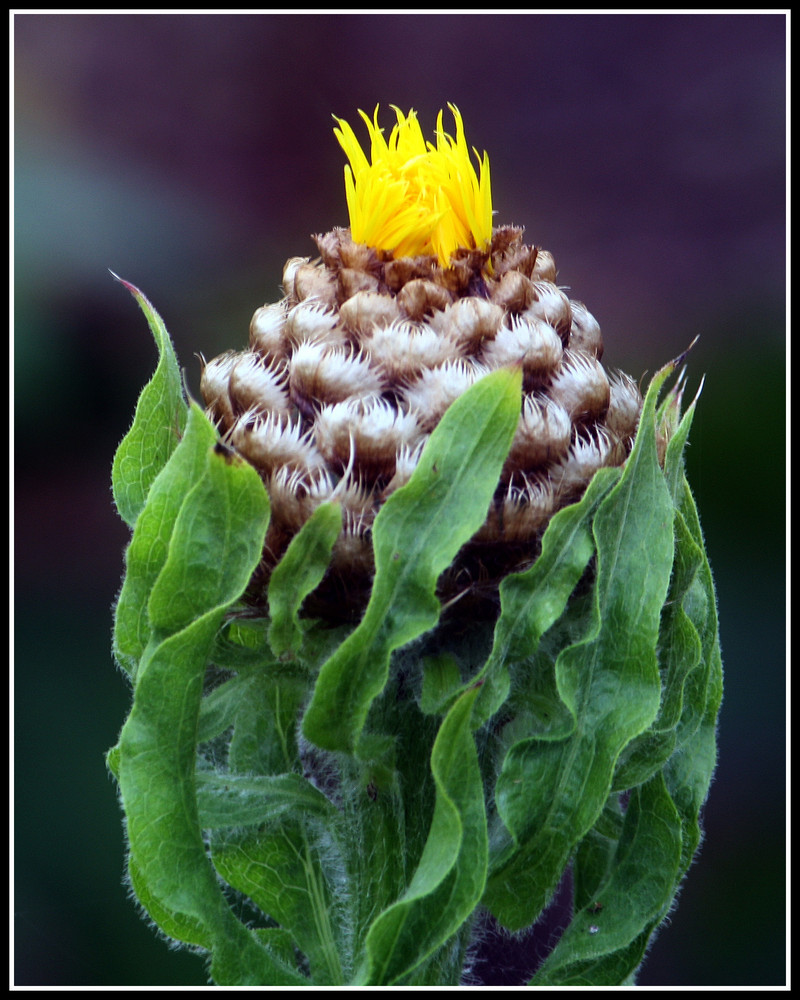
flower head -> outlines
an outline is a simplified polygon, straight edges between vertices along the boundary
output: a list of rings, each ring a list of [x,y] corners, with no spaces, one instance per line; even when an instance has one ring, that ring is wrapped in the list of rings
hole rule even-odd
[[[283,272],[284,299],[255,310],[248,349],[224,354],[205,365],[200,386],[209,412],[227,442],[258,470],[270,494],[271,516],[261,567],[250,588],[255,605],[265,599],[264,586],[296,534],[324,500],[342,505],[342,526],[325,580],[313,600],[315,616],[335,622],[363,612],[374,572],[372,527],[385,502],[411,478],[420,457],[450,405],[496,368],[521,368],[524,396],[519,421],[484,524],[439,582],[441,596],[458,598],[462,613],[469,607],[464,595],[469,590],[477,613],[496,613],[496,588],[503,576],[531,564],[551,515],[579,498],[599,466],[622,464],[630,451],[643,402],[635,381],[602,368],[603,338],[595,317],[556,285],[556,260],[543,248],[523,243],[522,228],[492,224],[488,161],[467,149],[460,113],[452,106],[455,138],[444,132],[440,112],[434,144],[425,142],[415,114],[395,110],[397,121],[387,136],[362,112],[372,145],[363,151],[351,128],[341,119],[335,132],[350,162],[345,169],[351,225],[313,236],[319,257],[289,257]]]
[[[411,110],[407,115],[393,105],[397,120],[387,141],[378,123],[378,107],[372,120],[360,110],[369,131],[371,160],[367,158],[349,123],[337,118],[338,128],[333,130],[350,162],[345,167],[345,186],[353,240],[399,257],[436,256],[443,267],[448,266],[451,254],[460,249],[485,249],[492,237],[492,209],[488,155],[475,152],[479,173],[475,169],[466,143],[462,118],[457,108],[450,104],[455,123],[455,138],[444,131],[441,110],[437,119],[436,146],[425,140],[415,112]]]

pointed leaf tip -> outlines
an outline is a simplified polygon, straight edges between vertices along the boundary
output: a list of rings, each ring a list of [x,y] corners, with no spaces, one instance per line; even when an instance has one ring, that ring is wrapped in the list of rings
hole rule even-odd
[[[697,334],[685,350],[672,361],[668,364],[672,366],[673,370],[682,364],[699,339],[700,334]]]
[[[163,321],[146,296],[135,286],[111,272],[113,276],[131,292],[145,316],[159,352],[159,360],[155,373],[139,397],[133,424],[116,452],[112,469],[112,487],[117,508],[123,519],[132,527],[142,508],[151,483],[171,454],[177,444],[186,421],[187,407],[183,394],[183,386],[175,352]]]
[[[142,296],[141,291],[131,283],[124,279],[109,268],[109,272],[113,278],[125,287],[135,296]]]
[[[113,278],[125,287],[134,297],[138,302],[146,304],[151,310],[155,311],[147,298],[141,290],[137,286],[118,275],[109,268],[109,272]]]

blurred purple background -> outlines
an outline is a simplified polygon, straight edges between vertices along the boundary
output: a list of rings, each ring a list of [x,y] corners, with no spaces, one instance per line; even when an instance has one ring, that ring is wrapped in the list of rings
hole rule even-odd
[[[775,985],[785,982],[785,624],[786,21],[780,14],[622,15],[17,14],[12,20],[14,64],[14,408],[15,412],[16,982],[31,985],[203,984],[203,966],[194,956],[169,952],[138,917],[122,886],[123,854],[119,809],[102,761],[127,712],[128,687],[111,662],[108,634],[127,532],[111,507],[109,464],[156,358],[145,320],[108,268],[142,288],[165,319],[193,393],[200,383],[196,358],[245,345],[252,310],[276,298],[286,257],[316,253],[310,235],[346,223],[342,153],[332,133],[332,113],[359,127],[357,108],[415,108],[428,135],[448,100],[461,108],[470,145],[489,152],[497,222],[525,224],[527,239],[553,252],[562,283],[596,315],[604,331],[607,362],[637,376],[653,371],[701,335],[690,357],[690,390],[707,378],[692,434],[689,466],[718,583],[726,680],[719,769],[706,812],[707,843],[639,979],[642,985]],[[512,981],[520,950],[497,961],[493,982]]]

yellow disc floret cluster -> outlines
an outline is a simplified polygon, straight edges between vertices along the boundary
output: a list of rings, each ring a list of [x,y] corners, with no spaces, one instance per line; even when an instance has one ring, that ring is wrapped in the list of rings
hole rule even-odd
[[[360,110],[369,131],[371,156],[368,160],[349,123],[337,118],[338,127],[334,131],[349,160],[344,172],[352,240],[399,257],[436,256],[441,266],[448,266],[451,254],[461,248],[469,250],[486,248],[492,236],[492,207],[488,155],[475,152],[479,173],[474,166],[466,143],[461,115],[455,106],[449,105],[455,121],[455,138],[444,131],[441,110],[437,118],[436,145],[426,142],[414,110],[405,115],[393,105],[397,120],[387,140],[378,124],[378,107],[372,120]]]

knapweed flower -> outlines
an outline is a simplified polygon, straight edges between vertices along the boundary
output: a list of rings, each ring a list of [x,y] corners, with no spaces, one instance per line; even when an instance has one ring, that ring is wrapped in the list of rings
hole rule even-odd
[[[364,112],[360,112],[369,130],[371,159],[367,158],[349,124],[339,118],[335,133],[350,162],[344,171],[352,240],[397,256],[435,255],[443,268],[448,265],[452,254],[461,248],[486,249],[492,236],[492,206],[488,155],[475,152],[480,173],[476,173],[466,142],[462,119],[457,107],[449,105],[455,121],[455,139],[444,131],[441,110],[437,119],[436,145],[426,142],[414,110],[407,115],[395,107],[397,121],[387,140],[378,124],[378,107],[372,121]]]
[[[636,382],[624,374],[607,372],[601,364],[603,345],[599,324],[582,303],[570,299],[557,284],[553,255],[523,241],[520,227],[493,227],[487,155],[473,167],[459,112],[452,106],[456,137],[445,134],[439,113],[435,145],[425,142],[415,113],[400,113],[387,141],[375,119],[362,115],[369,131],[371,160],[365,155],[350,126],[338,118],[335,133],[350,161],[345,171],[350,227],[315,236],[319,258],[291,257],[283,272],[284,299],[255,310],[247,350],[223,354],[203,367],[202,390],[208,411],[227,441],[259,471],[271,495],[272,517],[265,545],[262,578],[267,576],[292,538],[319,504],[335,496],[342,504],[345,520],[328,579],[345,579],[345,593],[356,605],[371,583],[371,525],[383,501],[410,478],[426,440],[450,404],[488,371],[514,365],[523,369],[524,397],[516,435],[485,523],[441,585],[492,588],[501,576],[535,559],[543,530],[556,510],[578,499],[599,467],[622,464],[630,450],[643,403]]]
[[[319,257],[291,257],[284,268],[282,300],[255,310],[248,347],[203,363],[201,386],[210,420],[183,399],[179,364],[160,316],[133,286],[159,348],[160,360],[113,463],[116,506],[134,530],[115,613],[114,654],[133,684],[131,713],[108,757],[126,815],[130,884],[163,933],[209,955],[209,976],[220,986],[408,987],[467,984],[494,956],[480,957],[475,933],[489,916],[511,934],[532,928],[556,893],[571,904],[572,918],[528,985],[631,984],[652,932],[665,919],[702,836],[700,815],[715,763],[715,726],[723,688],[715,596],[697,513],[681,464],[695,404],[681,414],[682,374],[661,404],[659,392],[682,358],[657,371],[643,400],[632,378],[603,368],[601,328],[588,310],[557,285],[554,258],[507,225],[492,229],[487,157],[473,167],[457,110],[454,140],[438,125],[435,145],[425,144],[414,113],[400,113],[387,140],[367,116],[371,160],[342,121],[336,131],[351,163],[346,173],[351,226],[315,236]]]

